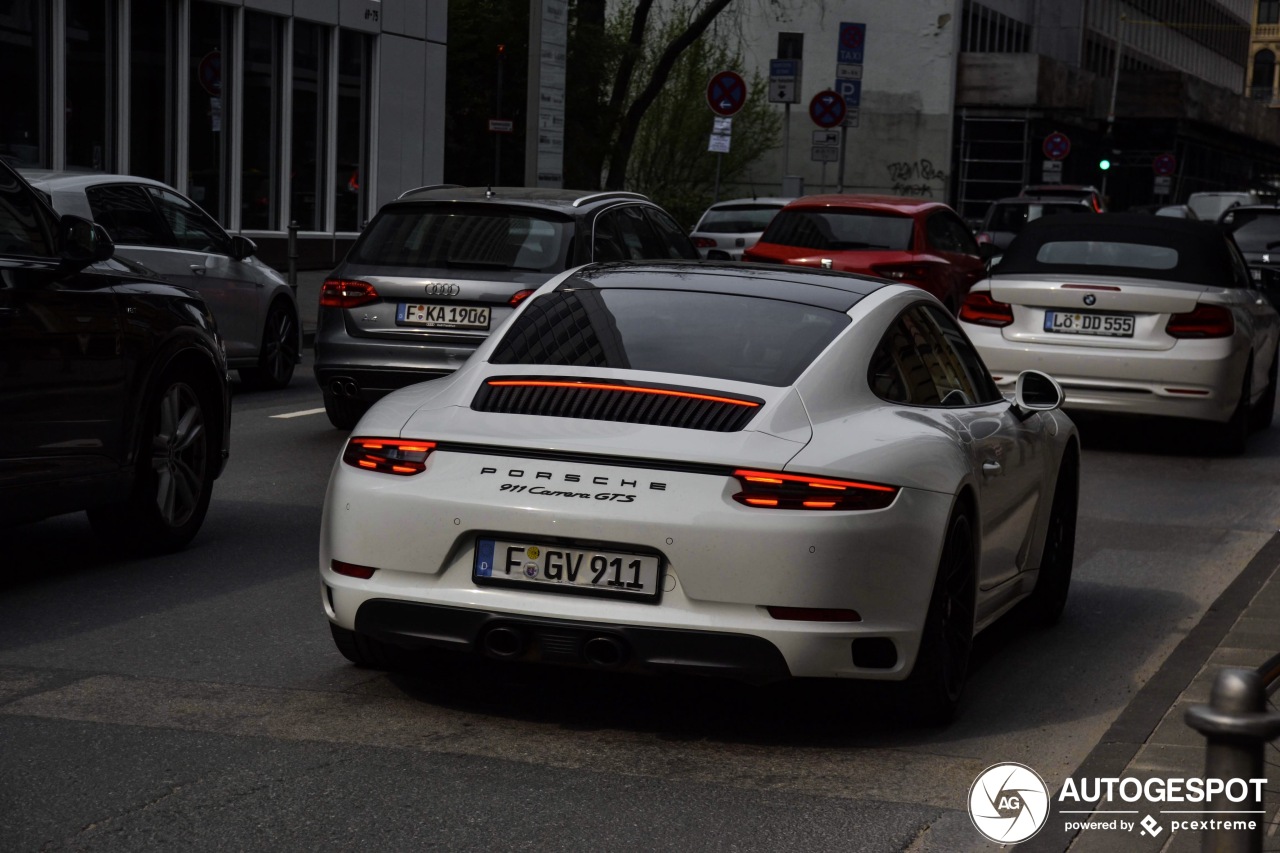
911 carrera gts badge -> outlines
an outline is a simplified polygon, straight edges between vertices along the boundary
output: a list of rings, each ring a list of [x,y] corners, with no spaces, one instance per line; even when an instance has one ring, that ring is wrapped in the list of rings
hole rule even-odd
[[[1086,306],[1093,306],[1096,302],[1096,296],[1093,294],[1087,294],[1083,296],[1083,301]]]

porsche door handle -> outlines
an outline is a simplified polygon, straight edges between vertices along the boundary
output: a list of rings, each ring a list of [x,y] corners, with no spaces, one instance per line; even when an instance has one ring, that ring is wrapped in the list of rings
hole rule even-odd
[[[1001,472],[1002,468],[998,462],[994,461],[987,461],[982,464],[982,469],[985,476],[996,476]]]
[[[206,274],[206,267],[202,265],[193,264],[188,267],[194,274],[202,276]]]

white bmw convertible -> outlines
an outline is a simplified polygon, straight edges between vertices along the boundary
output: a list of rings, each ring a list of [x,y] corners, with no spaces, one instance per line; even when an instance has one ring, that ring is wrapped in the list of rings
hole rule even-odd
[[[733,677],[757,684],[794,677],[901,680],[912,707],[924,718],[943,721],[957,709],[974,636],[1020,602],[1042,622],[1055,622],[1065,604],[1072,566],[1080,450],[1075,425],[1058,409],[1063,393],[1048,375],[1028,371],[1017,383],[1013,401],[1002,396],[965,335],[938,301],[918,288],[878,279],[776,266],[674,262],[592,265],[561,274],[538,290],[455,374],[392,393],[363,416],[334,467],[324,507],[320,552],[323,606],[339,651],[360,666],[390,667],[398,649],[441,648],[505,659],[645,672],[663,671]]]

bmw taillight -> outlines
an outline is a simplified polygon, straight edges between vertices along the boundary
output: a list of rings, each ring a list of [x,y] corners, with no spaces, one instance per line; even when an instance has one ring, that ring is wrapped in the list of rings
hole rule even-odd
[[[979,325],[998,327],[1010,325],[1014,319],[1012,308],[1009,304],[994,300],[987,291],[971,291],[966,296],[959,310],[958,316],[960,320]]]
[[[512,295],[508,301],[508,304],[512,307],[518,306],[522,302],[534,293],[535,293],[535,289],[523,289]]]
[[[700,249],[717,247],[717,242],[713,239],[705,237],[693,237],[694,246]]]
[[[750,507],[780,509],[856,511],[882,509],[892,504],[899,490],[893,486],[872,483],[789,474],[740,469],[732,474],[742,485],[742,491],[733,496],[735,501]]]
[[[1193,311],[1171,315],[1165,330],[1172,338],[1211,338],[1232,336],[1234,329],[1234,322],[1231,312],[1223,306],[1200,304]]]
[[[347,309],[377,301],[380,297],[373,285],[367,282],[356,280],[334,279],[328,279],[322,285],[320,297],[320,307],[326,307]]]
[[[436,446],[434,442],[424,441],[359,437],[350,439],[344,452],[343,461],[355,467],[383,473],[409,476],[425,471],[425,460]]]

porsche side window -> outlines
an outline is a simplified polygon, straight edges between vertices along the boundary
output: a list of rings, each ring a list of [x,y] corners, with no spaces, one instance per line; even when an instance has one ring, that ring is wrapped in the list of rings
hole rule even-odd
[[[946,311],[930,304],[925,310],[929,319],[937,328],[945,346],[952,352],[968,379],[968,388],[976,405],[1001,401],[1003,397],[982,360],[968,338]]]
[[[931,372],[917,346],[916,336],[908,325],[905,313],[889,328],[872,358],[869,380],[873,390],[878,396],[887,401],[918,405],[937,406],[942,402]]]
[[[902,321],[910,334],[921,359],[924,363],[934,384],[936,401],[926,404],[952,407],[972,406],[976,401],[972,386],[960,360],[935,323],[931,322],[923,305],[904,313]]]

